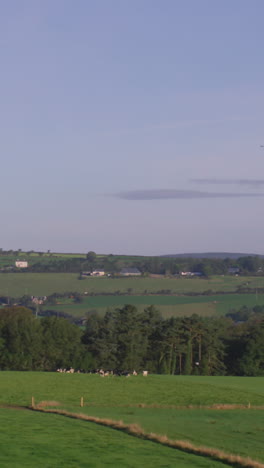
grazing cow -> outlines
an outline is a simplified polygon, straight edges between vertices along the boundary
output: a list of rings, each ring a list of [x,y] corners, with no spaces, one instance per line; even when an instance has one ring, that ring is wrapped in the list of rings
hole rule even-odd
[[[75,368],[70,367],[72,368],[68,368],[66,371],[66,373],[70,373],[73,374],[75,370],[73,369]]]
[[[113,374],[115,376],[124,377],[128,377],[130,376],[130,372],[128,371],[119,370],[115,370]]]
[[[148,376],[148,371],[147,370],[144,370],[143,369],[142,374],[144,377]]]
[[[133,372],[134,377],[135,376],[137,376],[138,375],[135,369]]]

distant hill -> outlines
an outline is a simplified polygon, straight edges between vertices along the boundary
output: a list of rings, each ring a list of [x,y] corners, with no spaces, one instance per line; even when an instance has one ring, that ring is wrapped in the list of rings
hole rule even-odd
[[[223,259],[228,258],[233,259],[237,259],[241,257],[245,257],[250,256],[264,258],[264,255],[248,253],[244,253],[216,252],[207,252],[205,253],[190,253],[176,254],[172,254],[162,255],[162,257],[179,258],[196,258],[200,259],[204,258],[215,259]]]

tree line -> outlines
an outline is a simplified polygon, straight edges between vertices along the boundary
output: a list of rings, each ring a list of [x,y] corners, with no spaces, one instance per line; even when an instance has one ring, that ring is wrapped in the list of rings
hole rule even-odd
[[[0,370],[29,370],[52,371],[62,367],[72,367],[89,371],[97,368],[126,370],[130,371],[148,369],[150,373],[197,375],[264,375],[264,327],[263,310],[251,311],[238,317],[245,321],[235,321],[234,317],[204,318],[197,316],[164,319],[152,305],[139,313],[133,305],[126,305],[121,308],[107,311],[103,317],[93,313],[88,316],[84,331],[64,318],[52,316],[39,319],[29,309],[22,307],[7,307],[0,310]]]
[[[92,256],[89,252],[86,257],[65,258],[61,257],[51,258],[48,261],[43,259],[35,260],[26,271],[39,272],[69,272],[81,274],[84,271],[92,271],[95,269],[102,269],[107,273],[114,275],[118,275],[122,268],[131,267],[136,267],[144,274],[178,275],[181,271],[199,272],[205,277],[216,275],[228,274],[230,268],[237,268],[241,274],[257,274],[261,275],[264,274],[264,259],[257,256],[248,256],[239,258],[236,260],[229,258],[223,259],[209,258],[199,259],[195,258],[147,257],[137,257],[132,260],[125,257],[109,255],[104,257],[100,256]]]
[[[98,255],[92,251],[88,252],[85,257],[83,256],[65,257],[58,254],[45,254],[42,252],[35,253],[31,251],[25,253],[25,257],[29,262],[29,267],[22,270],[15,269],[14,263],[16,254],[22,256],[21,248],[17,251],[5,251],[0,249],[0,258],[5,259],[4,267],[1,272],[9,272],[11,267],[22,273],[31,272],[69,272],[79,274],[80,280],[82,271],[92,271],[95,269],[102,269],[107,273],[117,276],[121,269],[127,267],[136,267],[144,274],[163,274],[174,275],[182,271],[199,272],[205,277],[212,275],[224,275],[229,273],[230,268],[237,268],[241,274],[253,274],[264,275],[264,258],[257,256],[243,256],[237,259],[231,258],[211,258],[179,257],[160,257],[156,256],[150,257],[134,257],[111,255]],[[10,265],[7,266],[7,258],[10,258]]]

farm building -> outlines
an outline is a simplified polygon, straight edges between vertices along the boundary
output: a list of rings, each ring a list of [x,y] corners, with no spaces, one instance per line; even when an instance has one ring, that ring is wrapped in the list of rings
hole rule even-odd
[[[28,262],[26,261],[16,261],[15,264],[16,267],[19,268],[28,268]]]
[[[92,271],[90,275],[93,276],[103,276],[105,275],[105,271],[101,270],[96,270]]]
[[[47,300],[47,296],[40,297],[32,296],[31,295],[31,299],[33,303],[37,305],[40,305],[45,304],[43,303]]]
[[[229,268],[228,269],[228,273],[231,274],[239,274],[240,270],[238,267],[231,267]]]
[[[105,275],[105,271],[101,270],[95,270],[91,272],[89,271],[84,271],[82,272],[82,276],[94,276],[98,277],[99,276],[103,276]]]
[[[200,272],[195,272],[185,271],[181,271],[180,274],[182,276],[202,276],[202,273]]]
[[[120,271],[120,275],[125,276],[140,276],[141,274],[141,272],[136,268],[124,268]]]

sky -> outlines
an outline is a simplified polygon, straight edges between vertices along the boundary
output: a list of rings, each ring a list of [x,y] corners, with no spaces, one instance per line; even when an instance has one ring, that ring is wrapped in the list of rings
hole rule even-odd
[[[1,248],[61,252],[86,252],[145,255],[155,255],[198,252],[244,252],[264,254],[264,140],[264,64],[263,55],[264,33],[264,0],[98,0],[0,0],[0,134],[1,180],[0,184]]]

